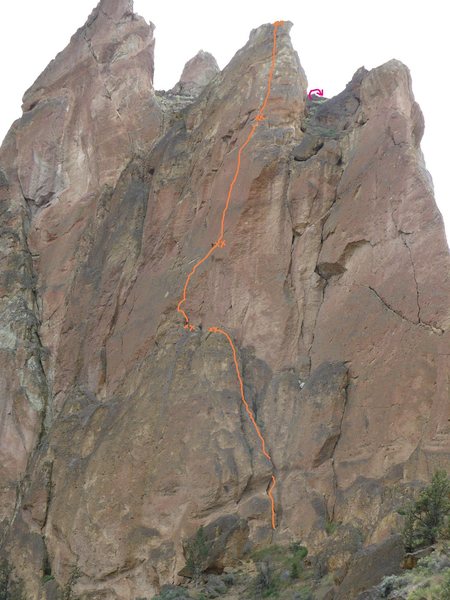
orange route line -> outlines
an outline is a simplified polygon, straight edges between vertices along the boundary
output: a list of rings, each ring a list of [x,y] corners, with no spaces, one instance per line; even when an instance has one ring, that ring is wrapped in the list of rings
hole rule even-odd
[[[272,463],[272,459],[266,449],[264,437],[263,436],[245,397],[243,382],[239,367],[236,349],[234,344],[229,334],[222,329],[217,327],[210,327],[209,331],[213,333],[218,333],[225,336],[231,348],[237,377],[239,382],[241,397],[243,403],[246,411],[253,425],[261,443],[262,452],[267,459]],[[276,480],[275,476],[272,473],[271,482],[267,492],[271,501],[272,523],[273,530],[276,525],[275,510],[275,504],[272,491],[275,486]]]
[[[232,193],[240,172],[242,153],[252,138],[259,124],[265,119],[264,112],[270,96],[273,76],[275,67],[277,43],[277,31],[285,22],[276,20],[273,24],[273,42],[271,62],[268,78],[266,94],[256,116],[255,120],[245,141],[240,147],[238,151],[236,169],[228,190],[225,206],[222,212],[220,234],[217,240],[203,257],[196,262],[189,273],[184,284],[182,296],[177,306],[177,311],[183,316],[185,329],[195,331],[195,326],[191,324],[188,316],[182,305],[186,302],[188,286],[197,269],[214,253],[217,248],[223,248],[225,244],[224,236],[225,220],[231,199]],[[261,443],[262,453],[273,466],[271,457],[267,451],[265,440],[245,397],[244,386],[238,363],[236,348],[229,334],[219,327],[210,327],[208,331],[225,336],[231,348],[237,377],[240,389],[241,399],[247,413]],[[267,493],[271,503],[271,516],[272,528],[275,529],[276,523],[275,503],[273,493],[276,483],[276,478],[272,473]]]

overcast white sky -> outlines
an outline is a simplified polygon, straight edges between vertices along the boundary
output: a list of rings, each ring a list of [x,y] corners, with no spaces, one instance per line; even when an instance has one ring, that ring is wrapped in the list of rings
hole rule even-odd
[[[212,52],[222,69],[236,52],[247,41],[250,30],[264,23],[279,20],[293,21],[292,39],[308,78],[310,88],[323,88],[326,96],[330,97],[340,92],[359,66],[373,68],[395,57],[409,66],[412,76],[414,94],[424,113],[426,126],[422,146],[427,166],[434,181],[436,199],[446,222],[447,233],[450,238],[450,208],[448,166],[448,144],[450,129],[446,106],[450,93],[448,70],[449,45],[447,5],[440,0],[379,0],[370,3],[359,0],[324,0],[303,2],[299,0],[226,0],[222,2],[208,0],[134,0],[135,11],[156,24],[155,89],[169,89],[177,82],[185,62],[201,49]],[[12,121],[19,116],[22,95],[54,56],[67,45],[71,35],[82,25],[96,4],[96,0],[15,0],[2,3],[0,29],[0,62],[2,77],[2,89],[0,99],[0,140],[4,137]]]

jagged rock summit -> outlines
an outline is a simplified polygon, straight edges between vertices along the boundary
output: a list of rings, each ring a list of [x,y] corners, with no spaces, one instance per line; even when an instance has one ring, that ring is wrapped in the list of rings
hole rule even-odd
[[[369,72],[360,68],[342,93],[324,102],[307,102],[307,79],[289,39],[290,22],[278,29],[276,64],[266,116],[244,153],[226,224],[226,246],[198,271],[189,288],[189,309],[197,328],[193,334],[184,330],[176,309],[189,268],[217,238],[221,212],[238,153],[263,99],[271,62],[273,27],[269,23],[252,31],[248,42],[220,73],[211,55],[200,54],[188,63],[180,81],[170,93],[153,91],[153,27],[132,12],[132,1],[102,0],[84,25],[25,94],[22,117],[12,125],[0,151],[0,451],[2,572],[11,597],[52,600],[67,592],[82,600],[151,598],[165,583],[180,582],[186,562],[183,543],[202,524],[216,545],[208,568],[219,571],[264,544],[302,541],[321,570],[333,572],[334,598],[356,598],[361,562],[391,551],[397,556],[398,507],[417,484],[428,480],[435,466],[449,467],[450,259],[443,226],[420,149],[424,118],[413,96],[408,68],[395,59]],[[271,468],[257,450],[258,440],[242,406],[228,344],[207,330],[220,323],[236,343],[247,399],[266,438],[277,474],[277,529],[272,532],[267,488]]]

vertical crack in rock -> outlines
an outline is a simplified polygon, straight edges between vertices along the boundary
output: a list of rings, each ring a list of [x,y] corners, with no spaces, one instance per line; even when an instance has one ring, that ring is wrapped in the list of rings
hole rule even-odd
[[[294,248],[295,241],[296,235],[294,230],[292,230],[292,234],[290,246],[289,259],[287,269],[284,280],[284,286],[288,286],[289,290],[293,290],[292,271],[292,264]]]
[[[401,233],[401,238],[406,248],[407,248],[410,259],[413,277],[414,279],[416,291],[417,313],[417,323],[421,323],[420,309],[419,294],[419,289],[417,280],[416,276],[415,267],[412,255],[411,249],[408,243],[404,233]]]
[[[287,284],[290,290],[294,290],[294,285],[292,275],[292,266],[293,256],[296,234],[294,226],[290,203],[288,200],[289,196],[289,189],[292,173],[292,169],[287,158],[288,166],[284,171],[284,179],[283,190],[281,196],[284,201],[284,206],[289,219],[292,234],[290,247],[289,260],[285,277],[285,285]],[[298,315],[300,316],[298,308],[298,304],[296,301]]]
[[[343,389],[344,393],[344,399],[341,417],[338,428],[338,434],[335,442],[331,452],[331,463],[333,474],[333,488],[334,490],[332,507],[331,512],[331,521],[334,521],[336,504],[337,500],[338,481],[337,476],[335,465],[335,455],[342,433],[342,428],[344,421],[347,406],[348,402],[348,389],[350,382],[349,372],[347,367],[346,381]]]
[[[43,416],[38,441],[38,445],[45,434],[50,428],[52,420],[52,407],[50,397],[50,386],[46,375],[42,358],[44,353],[44,348],[41,341],[39,330],[41,324],[40,307],[41,303],[39,298],[36,285],[37,279],[37,273],[35,273],[33,265],[33,259],[28,245],[27,236],[27,230],[29,226],[24,219],[23,222],[23,230],[22,234],[25,252],[28,256],[28,260],[30,271],[30,277],[32,284],[30,289],[32,306],[31,310],[34,318],[34,326],[32,331],[34,352],[36,364],[32,369],[36,369],[36,376],[41,383],[42,409]],[[27,215],[28,220],[31,215]],[[26,204],[25,197],[23,202]]]
[[[320,311],[324,301],[325,296],[325,292],[328,284],[328,280],[321,276],[316,269],[315,272],[319,275],[320,279],[324,282],[321,292],[321,296],[320,303],[315,314],[314,322],[312,330],[311,342],[307,351],[311,365],[311,354],[314,343],[315,337],[315,332],[317,323],[319,316]]]
[[[91,41],[87,36],[86,31],[83,31],[83,37],[87,45],[88,49],[96,64],[99,78],[104,88],[105,92],[105,96],[111,103],[120,121],[122,121],[122,117],[118,108],[115,104],[113,100],[111,91],[109,90],[102,72],[101,65],[93,47]],[[132,142],[131,136],[127,130],[130,143]]]
[[[338,488],[338,483],[336,469],[334,456],[330,460],[332,471],[332,482],[333,488],[332,497],[331,512],[329,512],[327,507],[328,519],[330,522],[334,522],[335,516],[335,512],[337,500]]]
[[[291,161],[289,161],[288,167],[286,174],[285,188],[282,196],[285,200],[286,212],[289,218],[291,233],[291,239],[289,260],[285,280],[285,286],[288,285],[288,289],[289,299],[293,294],[297,326],[296,336],[300,340],[303,336],[303,320],[296,292],[296,288],[292,273],[292,268],[293,256],[295,248],[295,242],[297,235],[294,226],[291,205],[289,201],[289,191],[291,183],[292,171]]]
[[[314,343],[316,327],[320,311],[324,301],[325,293],[328,283],[328,279],[324,278],[320,272],[318,261],[321,253],[324,242],[324,232],[325,226],[334,206],[336,205],[337,199],[337,191],[339,182],[336,185],[336,191],[334,197],[330,206],[327,210],[314,224],[321,222],[321,230],[320,235],[321,243],[317,255],[316,265],[314,271],[321,279],[324,283],[322,289],[321,300],[316,312],[312,333],[311,342],[308,349],[308,355],[311,365],[311,354]],[[345,169],[341,167],[341,171],[339,180],[341,179]]]
[[[83,31],[83,37],[86,43],[90,53],[92,56],[94,60],[98,67],[100,65],[99,60],[93,48],[91,40],[87,37],[86,31]]]
[[[51,505],[53,498],[53,475],[54,461],[53,459],[46,462],[44,466],[46,467],[47,471],[46,484],[47,500],[46,504],[45,513],[42,526],[42,530],[44,530],[47,524],[49,514]]]

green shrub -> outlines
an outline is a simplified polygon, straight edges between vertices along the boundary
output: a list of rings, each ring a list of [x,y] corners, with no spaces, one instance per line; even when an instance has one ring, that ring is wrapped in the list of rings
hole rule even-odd
[[[310,587],[304,587],[297,591],[294,597],[295,597],[296,600],[313,600],[314,598],[313,594]]]
[[[279,592],[280,584],[279,576],[274,573],[273,566],[269,560],[264,560],[264,561],[257,563],[258,574],[256,578],[255,588],[256,598],[277,597]]]
[[[304,560],[307,556],[308,555],[308,551],[306,547],[297,542],[295,542],[290,545],[290,550],[294,556],[295,559],[300,561]]]
[[[338,526],[339,525],[335,522],[327,519],[325,526],[325,530],[327,534],[327,535],[331,536],[336,530]]]
[[[0,562],[0,600],[8,600],[8,585],[10,573],[10,569],[9,565],[5,559]]]
[[[272,544],[270,545],[253,551],[251,555],[252,560],[255,562],[281,557],[286,553],[286,549],[276,544]]]
[[[6,559],[0,559],[0,600],[26,600],[23,581],[22,580],[11,577],[12,569]]]
[[[450,482],[447,474],[444,470],[439,470],[434,474],[431,484],[424,489],[420,494],[418,499],[415,504],[415,512],[417,520],[417,525],[418,533],[425,543],[432,544],[436,542],[437,537],[444,525],[446,519],[450,512]]]
[[[182,587],[168,584],[163,586],[159,594],[152,599],[154,600],[190,600],[192,597],[186,589]],[[201,593],[197,600],[206,600],[206,596]]]
[[[439,591],[439,600],[446,600],[450,599],[450,569],[449,569],[445,572]]]
[[[404,526],[402,532],[403,538],[403,542],[406,552],[412,552],[415,548],[417,544],[418,537],[416,527],[416,523],[415,506],[414,502],[411,502],[400,510],[399,509],[399,513],[404,517]]]
[[[205,535],[204,528],[201,526],[197,531],[195,537],[192,539],[185,541],[184,545],[186,561],[186,566],[191,573],[194,580],[198,580],[200,577],[205,567],[205,563],[209,553],[210,548]]]
[[[417,588],[411,591],[407,596],[407,600],[437,600],[436,593],[436,588],[430,588],[428,584]]]
[[[422,558],[418,560],[418,564],[416,570],[424,574],[430,575],[440,573],[447,570],[450,566],[450,560],[447,554],[435,551],[429,555]]]
[[[69,579],[65,586],[63,591],[62,600],[75,600],[73,593],[73,588],[77,581],[81,577],[81,573],[79,569],[76,565],[73,565],[71,571]]]
[[[291,579],[295,580],[299,578],[300,574],[299,566],[298,565],[297,561],[293,560],[291,566],[290,575]]]
[[[391,592],[401,587],[403,582],[401,577],[394,575],[389,575],[391,576],[386,576],[378,586],[378,590],[382,598],[387,598]]]
[[[431,483],[421,491],[417,500],[411,502],[398,512],[405,517],[403,532],[403,537],[405,548],[409,553],[419,546],[431,545],[435,543],[439,535],[444,532],[450,513],[450,481],[446,472],[442,470],[439,470],[434,473]]]

